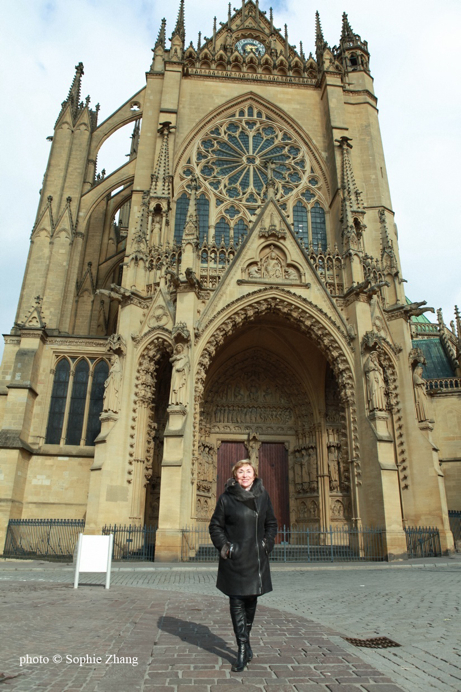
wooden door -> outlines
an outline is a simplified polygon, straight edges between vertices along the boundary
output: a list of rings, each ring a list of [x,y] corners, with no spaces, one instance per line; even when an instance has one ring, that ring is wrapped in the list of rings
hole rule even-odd
[[[225,484],[228,479],[231,478],[231,470],[234,464],[241,460],[246,459],[248,456],[247,448],[243,442],[221,442],[221,443],[218,449],[217,460],[217,481],[216,498],[218,499],[224,491]]]
[[[290,525],[289,498],[288,473],[288,452],[284,443],[262,443],[259,450],[259,459],[258,474],[270,496],[279,528]]]

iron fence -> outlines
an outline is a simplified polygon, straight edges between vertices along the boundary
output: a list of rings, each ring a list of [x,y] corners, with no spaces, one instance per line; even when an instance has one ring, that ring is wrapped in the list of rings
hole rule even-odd
[[[157,526],[123,525],[105,525],[102,530],[102,535],[108,535],[112,533],[114,535],[113,550],[113,560],[138,561],[153,561],[155,553],[155,541]]]
[[[408,558],[417,558],[438,557],[442,555],[439,530],[434,527],[405,527]]]
[[[449,516],[450,528],[453,534],[454,542],[455,542],[455,546],[459,551],[461,548],[461,511],[449,510],[448,514]]]
[[[376,528],[363,528],[357,529],[346,526],[332,526],[326,530],[318,527],[296,525],[295,527],[284,526],[278,530],[275,545],[270,557],[271,562],[372,561],[381,561],[385,559],[384,537],[382,529]],[[211,562],[218,562],[219,555],[211,541],[207,525],[184,528],[182,534],[182,561]]]
[[[63,560],[72,560],[79,534],[84,530],[85,520],[63,519],[11,519],[8,524],[3,557],[26,558],[38,558],[43,557],[48,559]]]

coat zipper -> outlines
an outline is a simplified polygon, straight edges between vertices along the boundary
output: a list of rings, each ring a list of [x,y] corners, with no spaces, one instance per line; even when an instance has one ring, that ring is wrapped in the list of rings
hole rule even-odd
[[[261,574],[260,553],[259,549],[258,532],[258,516],[259,516],[257,511],[255,511],[256,525],[256,540],[258,559],[258,572],[260,585],[259,588],[260,594],[262,591],[262,579]]]

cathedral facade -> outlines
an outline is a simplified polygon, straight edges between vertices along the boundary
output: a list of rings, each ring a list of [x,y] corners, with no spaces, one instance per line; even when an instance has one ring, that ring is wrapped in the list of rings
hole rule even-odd
[[[316,17],[315,56],[294,48],[254,0],[246,1],[198,45],[185,44],[184,0],[168,48],[163,20],[144,87],[101,124],[97,109],[80,100],[83,65],[79,65],[56,122],[15,323],[6,341],[1,373],[1,447],[3,484],[0,518],[1,546],[9,518],[85,518],[87,532],[98,533],[105,524],[157,525],[156,560],[179,560],[183,528],[207,523],[233,463],[251,457],[273,499],[279,525],[367,527],[383,528],[386,556],[406,556],[405,526],[436,526],[445,552],[454,546],[448,520],[447,492],[454,510],[461,487],[459,334],[461,325],[432,324],[422,315],[428,308],[406,299],[366,41],[353,31],[345,14],[338,46],[329,47]],[[134,124],[129,160],[109,175],[97,172],[98,149],[115,131],[129,123]],[[429,376],[427,370],[436,351],[439,359]]]

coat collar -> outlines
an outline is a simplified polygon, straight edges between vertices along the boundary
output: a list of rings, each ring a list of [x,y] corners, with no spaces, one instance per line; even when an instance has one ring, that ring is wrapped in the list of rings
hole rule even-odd
[[[242,502],[257,498],[262,495],[264,488],[261,479],[257,478],[253,484],[251,490],[247,491],[242,488],[235,479],[231,478],[226,483],[225,488],[225,492],[231,495],[236,499]]]

